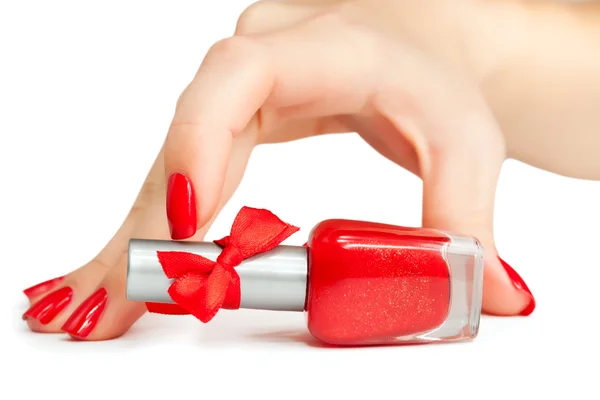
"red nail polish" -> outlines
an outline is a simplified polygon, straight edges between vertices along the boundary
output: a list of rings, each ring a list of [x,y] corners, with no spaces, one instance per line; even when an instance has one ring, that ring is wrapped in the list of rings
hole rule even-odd
[[[195,234],[197,225],[196,206],[194,191],[190,181],[182,174],[177,173],[170,176],[168,183],[166,204],[167,210],[167,215],[172,239],[176,240],[189,238]]]
[[[99,289],[89,297],[79,306],[65,323],[61,329],[71,335],[80,338],[86,338],[94,328],[98,322],[105,308],[107,300],[107,291],[103,288]]]
[[[519,290],[526,292],[530,297],[530,301],[528,305],[521,311],[520,315],[527,316],[531,314],[534,310],[536,306],[535,298],[528,287],[525,282],[517,272],[507,263],[499,257],[497,257],[506,271],[514,286]]]
[[[38,296],[43,294],[47,292],[51,289],[59,284],[65,277],[58,277],[53,279],[45,281],[33,286],[22,291],[30,299]]]
[[[69,287],[63,287],[45,296],[29,308],[23,315],[23,319],[32,318],[38,320],[41,324],[45,325],[49,323],[71,302],[73,293],[72,289]]]
[[[409,228],[368,222],[344,220],[326,220],[313,228],[306,247],[281,245],[245,260],[235,268],[241,283],[240,308],[306,312],[309,332],[315,337],[327,343],[341,345],[401,344],[470,340],[478,334],[481,307],[483,276],[483,248],[475,238],[457,236],[432,229]],[[173,281],[167,278],[157,259],[157,251],[179,251],[198,254],[214,261],[219,255],[222,248],[211,242],[194,243],[184,242],[134,240],[130,243],[126,298],[133,301],[173,303],[167,291]]]

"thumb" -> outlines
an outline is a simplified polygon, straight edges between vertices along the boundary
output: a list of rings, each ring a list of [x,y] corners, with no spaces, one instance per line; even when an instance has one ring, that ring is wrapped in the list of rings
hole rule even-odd
[[[493,234],[493,217],[495,193],[500,170],[505,157],[504,141],[492,118],[472,119],[474,113],[460,113],[453,121],[448,121],[455,135],[446,135],[438,131],[421,161],[421,175],[423,179],[423,226],[476,237],[484,245],[485,257],[483,296],[483,311],[488,314],[501,315],[529,315],[535,309],[535,300],[522,278],[505,262],[499,256],[495,246]],[[467,122],[459,121],[466,114],[471,116]]]

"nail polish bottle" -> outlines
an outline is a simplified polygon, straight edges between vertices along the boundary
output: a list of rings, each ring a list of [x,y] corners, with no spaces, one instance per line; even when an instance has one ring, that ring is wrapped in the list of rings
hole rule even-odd
[[[483,275],[483,248],[475,238],[460,236],[432,229],[410,228],[377,223],[337,219],[322,221],[311,230],[307,246],[280,246],[247,259],[235,268],[240,278],[241,296],[239,308],[305,312],[309,332],[320,341],[335,345],[377,345],[459,341],[470,340],[477,336],[481,310]],[[165,276],[157,257],[157,251],[182,251],[201,255],[215,261],[222,248],[211,242],[177,242],[132,239],[130,243],[127,282],[127,298],[134,301],[164,303],[173,303],[167,292],[172,281]]]

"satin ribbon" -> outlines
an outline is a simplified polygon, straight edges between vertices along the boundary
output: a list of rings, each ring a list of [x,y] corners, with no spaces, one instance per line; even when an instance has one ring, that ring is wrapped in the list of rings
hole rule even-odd
[[[145,303],[151,313],[175,315],[191,314],[203,322],[209,322],[217,313],[219,309],[239,309],[241,296],[239,276],[235,269],[244,259],[272,249],[300,229],[282,221],[268,210],[243,207],[237,215],[231,228],[230,235],[214,242],[223,248],[216,261],[212,261],[202,256],[193,253],[172,251],[164,252],[158,250],[157,255],[166,277],[175,280],[168,289],[169,296],[177,304]]]

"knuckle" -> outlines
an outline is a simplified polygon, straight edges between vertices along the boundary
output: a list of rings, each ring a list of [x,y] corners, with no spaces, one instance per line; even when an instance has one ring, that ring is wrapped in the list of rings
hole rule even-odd
[[[187,95],[188,88],[186,88],[178,97],[175,106],[176,110],[178,110],[185,99],[186,93]]]
[[[253,33],[260,29],[265,19],[270,15],[270,11],[275,4],[272,0],[262,0],[248,6],[240,15],[237,21],[235,33],[238,34],[244,34]]]
[[[216,42],[208,51],[207,58],[215,58],[224,59],[229,62],[234,61],[240,61],[247,62],[253,60],[257,57],[261,56],[263,50],[258,40],[249,37],[241,36],[233,36]]]

